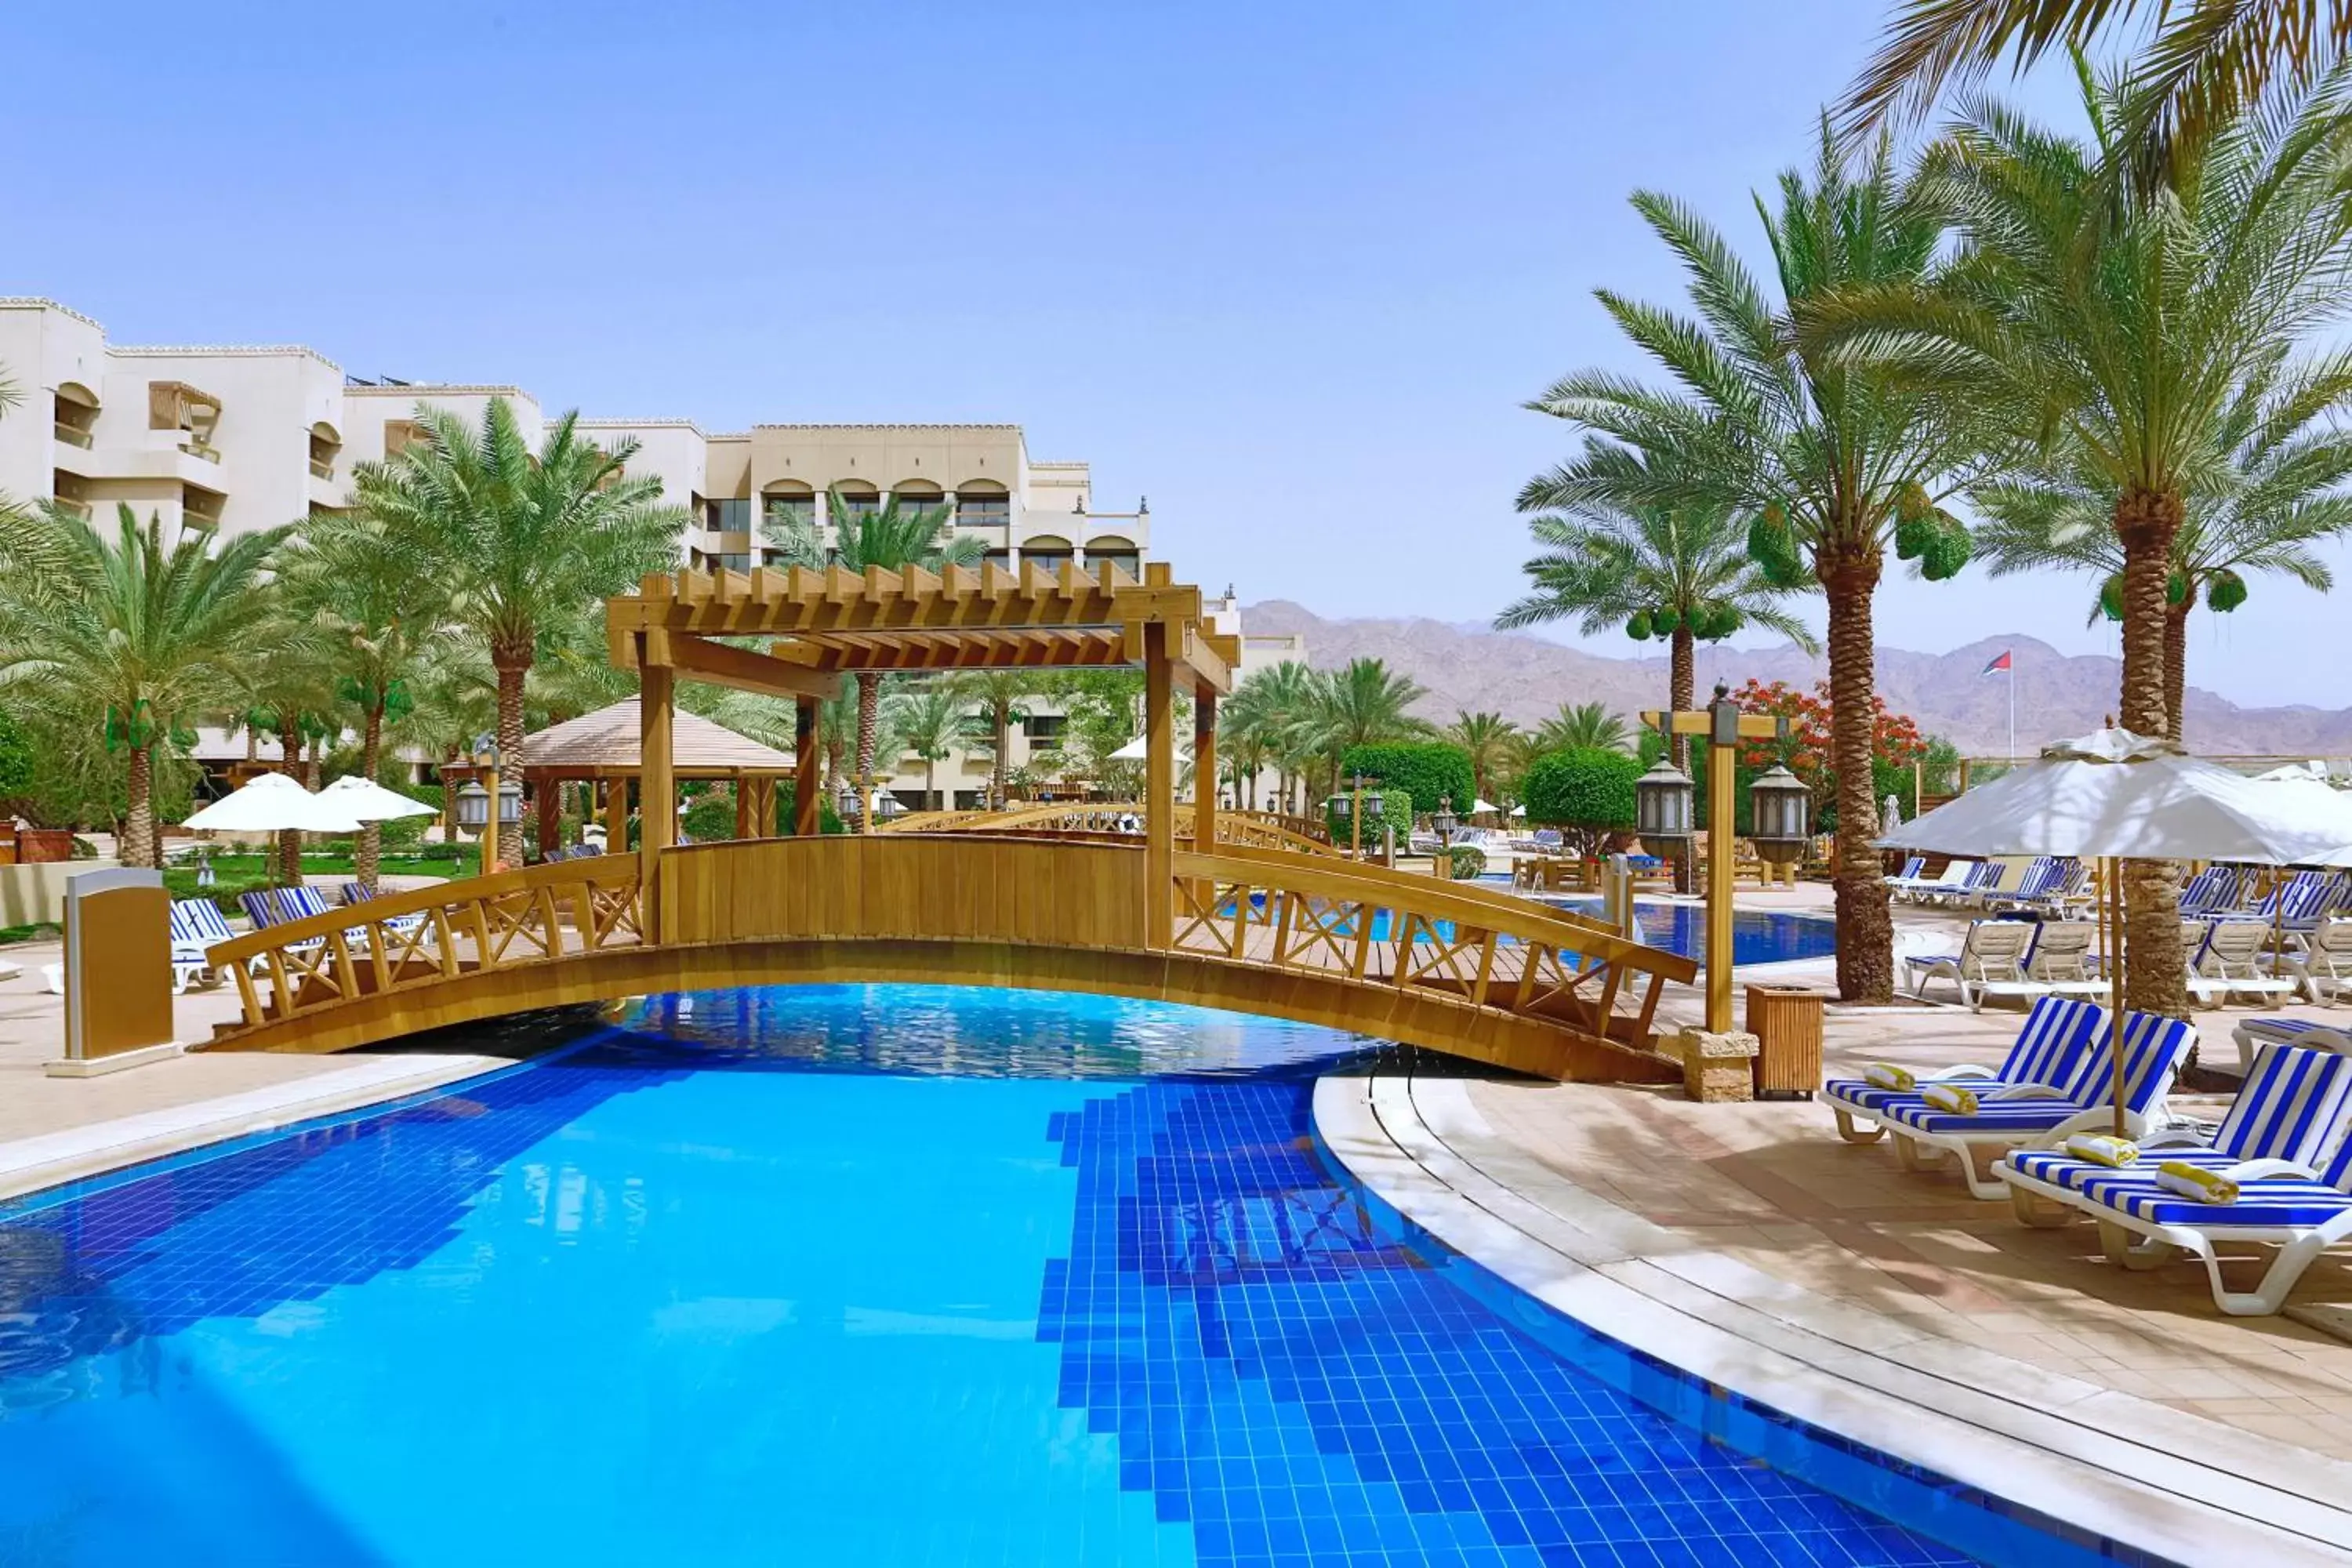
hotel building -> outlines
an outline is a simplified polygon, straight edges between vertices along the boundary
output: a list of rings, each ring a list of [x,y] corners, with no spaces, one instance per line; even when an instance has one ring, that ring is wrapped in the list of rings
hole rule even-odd
[[[417,437],[420,405],[478,419],[491,398],[505,396],[531,433],[544,424],[540,400],[515,386],[362,381],[308,347],[150,347],[110,344],[97,321],[49,300],[0,297],[0,371],[18,398],[0,417],[0,496],[56,503],[97,518],[127,502],[142,517],[227,534],[270,527],[350,506],[352,465],[390,456]],[[842,520],[829,514],[834,492],[851,513],[887,502],[950,507],[957,532],[982,541],[988,560],[1004,566],[1115,563],[1133,575],[1150,555],[1150,511],[1140,497],[1130,510],[1097,506],[1087,463],[1033,459],[1019,425],[759,425],[745,432],[709,433],[688,419],[582,419],[581,429],[604,446],[637,441],[628,470],[659,477],[664,498],[689,518],[678,544],[681,563],[746,570],[772,556],[761,523],[789,519],[814,526],[828,543]],[[939,766],[939,789],[961,804],[974,804],[989,774],[989,757],[956,754]],[[1033,720],[1007,759],[1016,768],[1054,744],[1060,721],[1048,711]],[[923,787],[920,765],[902,766],[889,787],[911,806]],[[1228,596],[1218,629],[1238,630],[1239,614]]]

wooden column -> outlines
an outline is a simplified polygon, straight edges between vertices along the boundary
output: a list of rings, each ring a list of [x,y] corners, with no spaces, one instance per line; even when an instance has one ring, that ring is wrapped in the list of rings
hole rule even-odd
[[[640,879],[644,926],[647,942],[659,942],[662,929],[657,869],[661,853],[674,844],[677,822],[673,756],[673,673],[670,668],[640,660],[641,695]]]
[[[534,805],[538,814],[537,842],[542,861],[562,846],[561,833],[563,794],[562,783],[543,779],[533,782],[531,791]]]
[[[1173,865],[1174,762],[1173,757],[1171,671],[1166,626],[1154,620],[1144,626],[1147,766],[1145,797],[1146,883],[1146,942],[1152,948],[1164,949],[1172,945],[1174,900]]]
[[[1712,1033],[1727,1033],[1734,1028],[1732,1010],[1734,867],[1736,833],[1736,745],[1712,744],[1709,758],[1708,888],[1706,907],[1706,1028]]]
[[[1193,802],[1194,847],[1198,853],[1215,854],[1218,847],[1218,789],[1216,732],[1218,693],[1204,685],[1195,688],[1193,710]]]
[[[820,831],[819,787],[821,764],[819,739],[819,700],[803,695],[795,700],[795,747],[794,803],[792,832],[797,836],[814,836]]]
[[[604,811],[606,831],[606,853],[614,855],[627,853],[626,836],[629,784],[625,778],[612,778],[604,781]]]

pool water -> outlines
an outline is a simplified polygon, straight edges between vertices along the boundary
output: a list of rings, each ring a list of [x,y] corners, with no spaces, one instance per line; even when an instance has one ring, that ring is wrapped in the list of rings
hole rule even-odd
[[[533,1063],[392,1109],[253,1139],[0,1207],[0,1563],[1079,1564],[1559,1568],[1565,1564],[1892,1564],[2089,1561],[1929,1476],[1889,1467],[1643,1362],[1541,1310],[1365,1199],[1323,1160],[1310,1134],[1312,1078],[1371,1048],[1332,1031],[1176,1006],[1076,996],[911,987],[814,987],[669,996]],[[1801,1473],[1906,1518],[1915,1533],[1795,1478]]]
[[[1835,921],[1826,918],[1772,911],[1735,910],[1733,942],[1735,966],[1832,956],[1835,950]],[[1636,900],[1635,920],[1641,941],[1703,962],[1706,955],[1705,910],[1700,905]],[[1588,897],[1556,900],[1565,909],[1598,919],[1601,900]]]

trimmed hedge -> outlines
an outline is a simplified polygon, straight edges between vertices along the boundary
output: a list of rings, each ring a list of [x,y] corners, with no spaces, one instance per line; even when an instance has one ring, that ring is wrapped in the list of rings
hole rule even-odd
[[[1530,822],[1560,827],[1576,835],[1580,854],[1595,855],[1610,833],[1631,830],[1635,825],[1635,783],[1645,770],[1638,757],[1596,748],[1575,748],[1547,753],[1530,764],[1520,787]]]
[[[1412,798],[1405,790],[1374,790],[1367,787],[1363,797],[1368,808],[1361,844],[1367,857],[1377,852],[1382,842],[1382,830],[1394,826],[1402,840],[1409,832],[1412,820]],[[1344,798],[1353,803],[1353,792],[1344,789],[1325,803],[1326,823],[1335,847],[1344,850],[1350,843],[1349,818],[1339,812],[1336,802]],[[1376,796],[1381,801],[1381,815],[1376,817],[1370,813],[1370,804]]]
[[[1385,742],[1348,747],[1340,761],[1339,781],[1342,790],[1357,772],[1379,781],[1384,791],[1408,794],[1413,813],[1435,813],[1442,798],[1451,795],[1454,813],[1466,818],[1475,800],[1475,777],[1468,752],[1460,747],[1442,742]]]

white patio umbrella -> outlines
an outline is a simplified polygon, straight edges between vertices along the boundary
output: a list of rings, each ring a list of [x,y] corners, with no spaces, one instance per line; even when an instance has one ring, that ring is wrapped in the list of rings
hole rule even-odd
[[[440,814],[433,806],[394,792],[360,774],[351,774],[333,782],[319,792],[319,799],[331,801],[351,813],[361,824]]]
[[[1472,815],[1475,815],[1494,813],[1498,809],[1493,803],[1479,798],[1473,801]]]
[[[1139,735],[1109,754],[1109,760],[1125,761],[1148,761],[1147,737]],[[1178,755],[1189,757],[1192,752],[1189,738],[1179,742],[1175,749]]]
[[[2273,865],[2352,865],[2352,803],[2341,797],[2322,801],[2301,790],[2252,779],[2186,753],[2176,742],[2105,728],[2082,738],[2044,748],[2042,757],[1881,836],[1881,847],[1978,857],[2005,854],[2070,856],[2100,859],[2103,913],[2109,925],[2110,1008],[2120,1016],[2120,979],[2114,949],[2120,944],[2120,884],[2114,862],[2122,859],[2211,859]],[[2124,1068],[2116,1051],[2115,1096],[2117,1132],[2123,1131]]]
[[[263,773],[230,794],[191,816],[184,825],[192,829],[253,832],[300,831],[312,832],[351,832],[360,826],[360,820],[348,806],[306,790],[298,782],[283,773]]]

